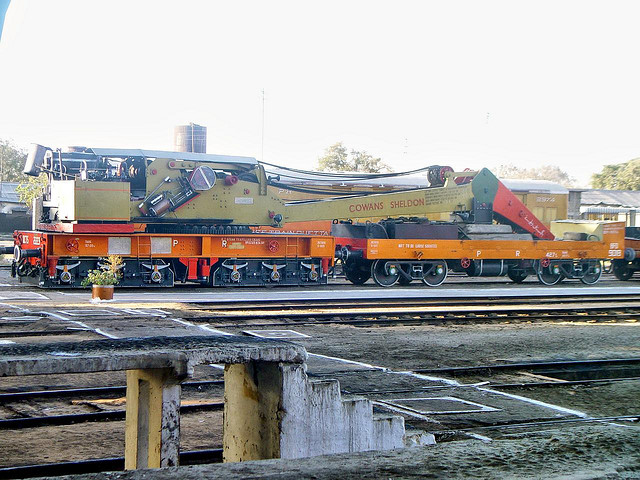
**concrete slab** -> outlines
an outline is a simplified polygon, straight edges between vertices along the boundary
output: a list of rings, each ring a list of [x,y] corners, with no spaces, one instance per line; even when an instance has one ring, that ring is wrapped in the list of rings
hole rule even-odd
[[[310,336],[296,331],[288,329],[270,330],[264,329],[266,330],[244,330],[243,333],[252,336],[260,338],[285,339],[297,339],[310,338]]]
[[[9,291],[6,290],[0,293],[0,301],[15,300],[50,300],[46,295],[35,292],[31,292]]]
[[[493,407],[451,396],[442,397],[438,396],[436,397],[395,398],[386,401],[391,405],[410,409],[424,415],[445,415],[467,413],[471,413],[494,412],[500,410]]]
[[[108,317],[117,316],[121,314],[114,310],[95,308],[93,309],[72,309],[58,310],[59,314],[75,317]]]
[[[242,363],[256,360],[275,362],[303,363],[306,359],[306,353],[303,347],[286,342],[248,337],[206,336],[192,336],[190,337],[170,337],[132,338],[51,344],[17,345],[0,346],[0,376],[50,374],[139,369],[172,368],[180,375],[186,375],[193,371],[194,366],[206,363],[221,363],[225,364]]]
[[[500,297],[544,297],[551,293],[555,296],[625,294],[640,294],[640,287],[631,285],[599,286],[586,286],[580,283],[549,287],[531,283],[522,285],[509,284],[503,287],[473,288],[473,283],[461,288],[444,286],[436,288],[416,287],[383,289],[378,287],[356,287],[352,285],[332,285],[325,288],[313,290],[298,290],[289,288],[281,290],[270,289],[268,297],[264,295],[259,301],[274,303],[295,300],[359,300],[366,298],[390,299],[395,298],[477,298]],[[198,291],[161,291],[117,291],[113,302],[120,303],[169,302],[176,301],[183,303],[202,303],[207,302],[225,303],[241,301],[256,301],[257,290],[253,289],[242,289],[232,290],[226,289],[222,291],[218,290]],[[71,297],[87,297],[87,292],[56,292],[60,295]]]

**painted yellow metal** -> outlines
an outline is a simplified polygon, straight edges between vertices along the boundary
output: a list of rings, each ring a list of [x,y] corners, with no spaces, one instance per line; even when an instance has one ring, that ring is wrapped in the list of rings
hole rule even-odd
[[[51,185],[52,204],[57,206],[58,218],[63,221],[130,221],[128,206],[130,199],[129,182],[82,181],[77,179],[75,180],[54,180]]]
[[[561,221],[557,221],[551,222],[550,230],[557,238],[564,238],[566,233],[582,233],[588,235],[590,240],[602,240],[603,236],[603,226],[612,223],[607,221],[577,220],[565,220]]]
[[[269,216],[270,212],[278,213],[284,211],[284,202],[279,198],[277,188],[268,186],[264,168],[260,165],[256,165],[244,175],[253,177],[253,181],[235,177],[234,182],[226,182],[220,178],[209,191],[199,192],[198,196],[176,210],[165,213],[163,218],[181,220],[194,219],[227,222],[231,221],[238,224],[261,225],[275,224],[273,218]],[[178,194],[182,188],[178,180],[179,177],[185,178],[185,173],[201,165],[199,162],[174,160],[158,158],[152,161],[146,169],[146,189],[145,198],[168,194]],[[141,206],[141,199],[132,199],[129,206],[131,218],[142,218],[145,214]],[[229,170],[230,164],[205,163],[214,170]],[[153,218],[146,217],[150,222]]]
[[[298,221],[400,216],[420,216],[470,210],[473,197],[477,194],[471,184],[456,185],[451,174],[443,187],[389,193],[349,198],[337,198],[321,201],[286,204],[279,195],[280,188],[270,185],[262,165],[237,165],[232,170],[245,172],[225,178],[222,172],[231,170],[229,164],[206,163],[208,167],[218,171],[219,178],[209,190],[196,192],[183,203],[174,203],[189,188],[188,179],[190,174],[201,162],[156,158],[145,168],[144,191],[136,191],[135,181],[108,181],[56,180],[52,182],[52,205],[57,207],[60,221],[138,221],[142,222],[196,220],[213,224],[229,223],[251,225],[279,226],[287,222]],[[465,172],[465,176],[472,176],[471,172]],[[150,201],[155,210],[151,212]]]
[[[293,222],[313,219],[320,220],[374,217],[413,216],[459,211],[471,211],[474,194],[472,184],[457,185],[450,178],[443,187],[377,194],[358,197],[352,197],[287,204],[287,213],[285,217],[285,222]]]

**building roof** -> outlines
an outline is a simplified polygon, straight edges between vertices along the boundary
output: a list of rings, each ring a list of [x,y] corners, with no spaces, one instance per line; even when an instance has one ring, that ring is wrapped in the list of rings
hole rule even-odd
[[[7,203],[21,203],[19,199],[19,195],[16,191],[16,187],[20,184],[11,182],[0,182],[0,202]]]
[[[640,191],[618,190],[608,190],[591,189],[587,190],[584,190],[581,195],[581,203],[582,205],[630,209],[640,209]]]
[[[551,194],[563,194],[568,195],[569,191],[566,187],[548,180],[509,179],[500,179],[508,189],[514,192],[542,193]]]
[[[26,206],[20,201],[18,193],[16,191],[16,187],[20,184],[11,182],[0,182],[0,213],[9,214],[20,212],[26,212],[27,210]]]

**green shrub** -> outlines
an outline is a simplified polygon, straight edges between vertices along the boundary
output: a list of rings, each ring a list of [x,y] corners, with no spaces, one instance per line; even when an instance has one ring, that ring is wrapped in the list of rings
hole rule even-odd
[[[121,268],[124,266],[124,262],[121,256],[115,255],[109,255],[106,259],[106,264],[101,265],[99,269],[90,270],[87,277],[82,280],[82,286],[101,285],[115,285],[118,283],[122,276]]]

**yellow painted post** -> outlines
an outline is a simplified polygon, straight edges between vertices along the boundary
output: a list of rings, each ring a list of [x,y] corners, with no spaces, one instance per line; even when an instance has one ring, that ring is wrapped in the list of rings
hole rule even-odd
[[[180,404],[180,380],[176,378],[173,369],[151,369],[147,370],[127,370],[125,453],[125,469],[156,468],[178,465],[180,428],[179,408]]]
[[[282,395],[282,374],[279,363],[273,362],[251,362],[246,364],[233,364],[225,366],[224,422],[223,431],[223,462],[232,462],[276,458],[280,458],[281,412],[279,411]]]

